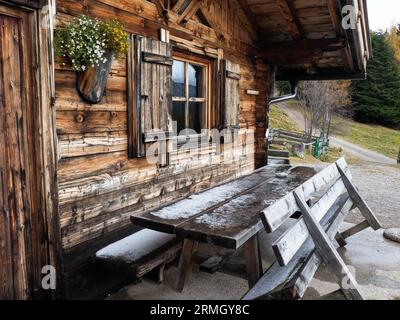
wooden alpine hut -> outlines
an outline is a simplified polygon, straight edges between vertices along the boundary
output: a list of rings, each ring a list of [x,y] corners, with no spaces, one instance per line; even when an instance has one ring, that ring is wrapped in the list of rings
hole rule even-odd
[[[37,0],[0,1],[0,299],[52,299],[90,296],[89,285],[110,286],[109,279],[96,269],[93,258],[97,251],[140,230],[129,220],[133,214],[153,210],[219,184],[241,177],[267,164],[265,136],[268,128],[269,103],[276,80],[289,80],[293,85],[302,80],[361,79],[366,78],[366,64],[371,53],[366,0]],[[71,59],[82,52],[69,52],[63,41],[72,41],[70,27],[80,19],[87,19],[88,27],[108,20],[113,33],[122,26],[126,36],[126,47],[117,48],[122,54],[109,56],[88,71]],[[204,136],[203,129],[224,131],[247,137],[246,146],[231,143],[229,139],[219,139],[221,149],[238,148],[241,157],[217,157],[216,141]],[[174,132],[191,128],[190,133],[179,137]],[[157,150],[151,162],[146,155],[151,148]],[[182,149],[181,144],[190,138],[192,143]],[[57,282],[53,289],[51,278],[53,271]],[[65,51],[59,56],[57,45]],[[56,30],[64,30],[62,37]]]

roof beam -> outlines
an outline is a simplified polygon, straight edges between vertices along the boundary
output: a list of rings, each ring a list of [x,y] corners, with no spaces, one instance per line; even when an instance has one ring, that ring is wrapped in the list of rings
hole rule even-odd
[[[224,38],[224,36],[222,32],[220,32],[220,28],[219,27],[214,21],[208,10],[208,9],[204,3],[202,1],[199,9],[203,15],[207,22],[214,31],[216,34],[219,40],[225,39]]]
[[[183,5],[186,1],[187,0],[178,0],[172,9],[173,12],[178,13]]]
[[[179,18],[178,20],[178,24],[185,23],[195,14],[200,7],[201,3],[201,1],[199,0],[192,0],[192,1],[187,7]]]
[[[264,39],[264,35],[263,32],[259,26],[257,22],[257,20],[249,5],[248,4],[247,0],[238,0],[238,2],[241,8],[249,21],[251,22],[254,29],[259,39]]]
[[[267,52],[275,52],[283,54],[288,51],[297,51],[295,50],[303,51],[319,49],[325,51],[335,50],[346,47],[346,42],[344,38],[338,37],[336,38],[313,39],[293,40],[295,41],[274,42],[264,42],[261,47],[263,51]]]
[[[167,25],[169,20],[168,11],[164,6],[161,0],[151,0],[152,3],[156,6],[159,16],[162,17]]]
[[[293,39],[302,39],[304,35],[303,27],[302,26],[298,17],[296,13],[296,11],[293,5],[293,0],[275,0],[275,2],[278,6],[281,14],[288,24],[288,29]]]

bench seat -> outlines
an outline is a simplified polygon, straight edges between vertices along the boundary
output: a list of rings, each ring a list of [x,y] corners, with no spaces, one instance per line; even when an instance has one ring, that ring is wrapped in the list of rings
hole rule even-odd
[[[163,270],[166,264],[173,261],[182,247],[182,241],[173,235],[147,229],[143,229],[127,237],[113,243],[96,252],[95,259],[96,263],[111,269],[126,273],[127,274],[139,278],[158,267],[159,268],[159,281],[163,282]]]

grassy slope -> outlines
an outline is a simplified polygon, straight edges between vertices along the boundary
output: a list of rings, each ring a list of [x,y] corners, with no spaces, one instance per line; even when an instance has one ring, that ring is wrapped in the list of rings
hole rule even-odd
[[[336,118],[333,123],[333,134],[347,141],[361,146],[371,150],[376,151],[392,158],[397,158],[400,145],[400,131],[391,129],[377,125],[363,124],[340,118]]]
[[[296,126],[291,120],[286,113],[279,109],[276,105],[272,105],[270,109],[269,116],[269,128],[283,129],[286,130],[294,132],[298,132],[300,131]]]

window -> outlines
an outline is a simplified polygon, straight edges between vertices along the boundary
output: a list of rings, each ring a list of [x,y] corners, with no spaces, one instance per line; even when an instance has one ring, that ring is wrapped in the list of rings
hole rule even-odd
[[[172,74],[172,120],[177,122],[177,131],[178,135],[183,129],[191,129],[200,134],[202,129],[206,127],[206,118],[208,103],[208,85],[209,64],[201,59],[197,60],[188,59],[182,55],[174,55],[173,59]]]

